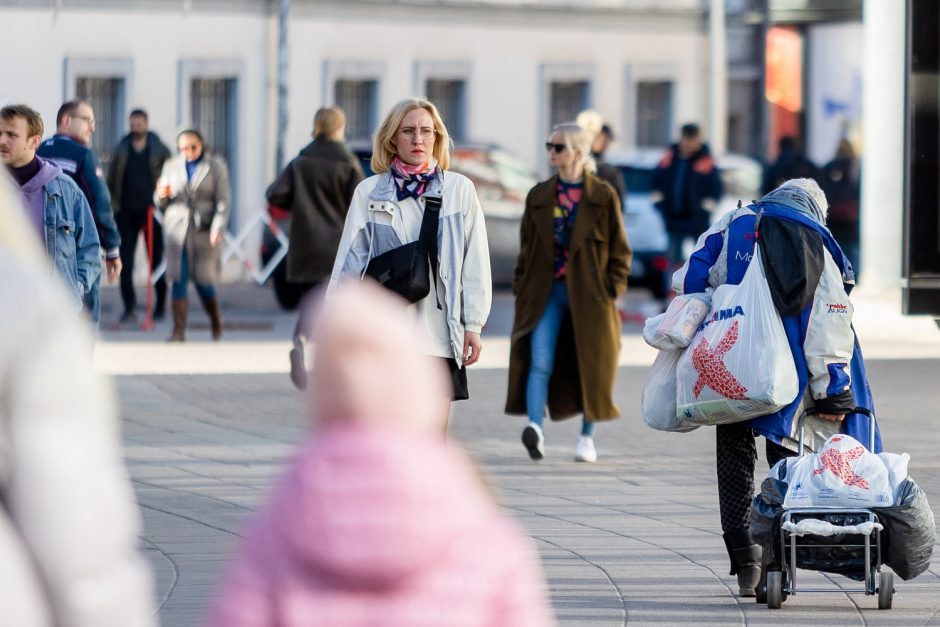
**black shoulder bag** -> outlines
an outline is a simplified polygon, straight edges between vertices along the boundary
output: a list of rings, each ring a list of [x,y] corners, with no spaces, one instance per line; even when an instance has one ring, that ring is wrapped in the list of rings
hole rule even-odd
[[[388,251],[372,259],[367,266],[366,273],[385,287],[397,293],[412,303],[420,301],[430,293],[432,270],[433,276],[437,277],[438,261],[438,248],[437,244],[438,218],[442,201],[440,197],[425,197],[425,207],[418,240],[408,243]]]

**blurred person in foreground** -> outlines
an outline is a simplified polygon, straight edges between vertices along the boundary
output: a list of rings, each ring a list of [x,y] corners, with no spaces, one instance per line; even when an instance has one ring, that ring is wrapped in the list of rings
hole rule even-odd
[[[303,295],[329,279],[354,191],[364,177],[359,161],[344,144],[347,117],[339,107],[325,107],[318,110],[314,117],[313,140],[291,161],[267,190],[266,197],[270,206],[282,209],[291,215],[290,234],[290,245],[287,256],[287,280],[300,286]],[[290,353],[290,377],[295,386],[302,390],[306,384],[306,370],[304,362],[304,339],[302,335],[302,319],[298,317]]]
[[[110,384],[92,370],[92,337],[84,317],[74,316],[69,298],[59,282],[49,279],[46,261],[4,173],[0,175],[0,585],[0,624],[20,627],[149,627],[156,624],[149,567],[137,549],[140,521],[130,480],[123,462],[119,427]]]
[[[91,210],[85,197],[72,179],[63,173],[56,164],[36,156],[36,151],[43,135],[43,123],[40,114],[27,105],[7,105],[0,110],[0,159],[12,177],[24,201],[27,215],[55,268],[75,298],[76,307],[82,310],[84,297],[95,283],[101,271],[101,262],[99,240]]]
[[[716,425],[716,464],[721,525],[733,575],[737,575],[740,596],[757,596],[760,602],[767,602],[760,582],[762,547],[753,541],[749,527],[749,512],[754,490],[753,478],[757,456],[755,435],[766,438],[766,458],[769,465],[799,452],[798,420],[807,408],[815,408],[818,417],[807,418],[806,441],[815,451],[817,435],[822,441],[839,430],[863,442],[869,442],[869,417],[851,411],[857,407],[873,408],[863,357],[851,323],[854,309],[848,295],[855,283],[851,265],[826,226],[827,199],[814,179],[790,179],[752,205],[729,212],[700,237],[689,260],[672,278],[677,294],[705,292],[724,284],[740,284],[759,244],[761,260],[773,302],[783,324],[798,377],[798,393],[786,407],[774,413],[740,422]],[[876,426],[875,453],[880,452],[881,442]]]
[[[120,255],[121,238],[111,205],[111,200],[97,156],[88,146],[96,128],[94,111],[89,103],[79,100],[73,100],[61,104],[56,117],[56,134],[40,144],[37,153],[40,157],[52,161],[74,180],[86,197],[93,214],[105,260],[104,269],[108,283],[114,283],[119,277],[122,266]],[[90,289],[84,296],[85,307],[95,324],[100,321],[100,275],[94,281]]]
[[[252,523],[214,603],[208,624],[212,627],[301,627],[306,625],[416,627],[522,627],[554,624],[535,550],[513,522],[494,503],[472,462],[459,447],[440,438],[451,393],[447,368],[440,360],[419,351],[428,340],[403,300],[370,280],[341,282],[312,314],[311,338],[316,344],[308,398],[314,430],[277,485],[270,501]]]
[[[578,114],[575,122],[587,131],[592,138],[591,152],[595,163],[596,170],[595,174],[600,178],[611,185],[616,191],[621,202],[622,209],[626,208],[627,190],[623,174],[617,167],[604,162],[604,155],[609,145],[613,140],[613,132],[610,126],[604,122],[600,114],[592,110],[585,110]]]
[[[622,325],[615,301],[626,292],[632,255],[624,229],[619,198],[611,186],[594,175],[590,133],[574,122],[556,126],[546,145],[552,167],[557,168],[557,174],[533,187],[527,197],[520,230],[520,249],[514,278],[515,312],[512,334],[506,413],[528,415],[528,423],[522,433],[522,441],[531,459],[540,460],[544,455],[543,421],[547,406],[551,419],[562,419],[583,413],[582,429],[575,449],[575,461],[594,463],[597,458],[594,436],[598,422],[620,418],[620,412],[613,400]]]
[[[685,261],[684,250],[686,241],[693,241],[709,227],[711,213],[715,208],[723,192],[723,187],[719,171],[697,124],[689,123],[681,127],[679,141],[668,150],[654,171],[651,196],[664,219],[669,239],[669,257],[671,262],[677,266]]]
[[[147,112],[141,109],[134,109],[129,116],[130,133],[123,138],[114,150],[107,179],[116,220],[121,236],[120,256],[122,261],[120,288],[124,309],[120,323],[136,323],[136,296],[133,283],[134,265],[139,233],[147,235],[148,211],[153,205],[154,191],[164,163],[171,157],[170,151],[156,134],[149,130],[149,120]],[[152,250],[148,251],[152,270],[161,264],[163,257],[163,230],[158,219],[152,219]],[[164,316],[167,285],[165,276],[161,276],[154,285],[156,299],[152,314],[154,320],[162,320]]]
[[[425,213],[431,211],[429,198],[441,201],[432,245],[437,251],[430,251],[430,292],[411,306],[432,341],[426,347],[429,353],[444,360],[451,373],[454,401],[470,398],[466,368],[479,360],[483,345],[480,337],[492,304],[492,284],[488,244],[483,212],[473,182],[462,174],[449,171],[451,142],[448,132],[434,104],[423,99],[406,99],[396,104],[386,116],[375,136],[371,165],[376,174],[357,186],[347,217],[331,277],[330,290],[344,277],[363,278],[371,260],[405,244],[418,241]]]
[[[231,193],[228,167],[222,157],[207,153],[201,133],[193,128],[178,133],[177,144],[179,155],[165,162],[155,193],[155,203],[164,213],[163,223],[167,264],[167,277],[172,283],[172,302],[173,330],[169,342],[184,342],[188,311],[188,285],[191,278],[210,321],[211,338],[216,341],[222,338],[223,322],[215,285],[221,274],[222,243],[231,208]]]

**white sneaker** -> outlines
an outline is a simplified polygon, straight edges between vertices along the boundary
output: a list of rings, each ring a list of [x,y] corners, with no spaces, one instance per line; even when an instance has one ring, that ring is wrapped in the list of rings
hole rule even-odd
[[[522,433],[522,441],[526,448],[532,460],[541,460],[544,456],[544,438],[542,429],[537,423],[529,422]]]
[[[592,463],[597,461],[597,453],[594,442],[592,437],[586,436],[580,436],[576,447],[575,456],[575,461],[580,462],[585,462]]]

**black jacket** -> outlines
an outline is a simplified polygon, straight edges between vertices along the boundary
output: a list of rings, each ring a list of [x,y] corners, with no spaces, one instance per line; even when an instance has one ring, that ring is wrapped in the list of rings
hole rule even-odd
[[[309,144],[287,166],[267,190],[266,197],[269,204],[283,209],[293,214],[289,235],[290,243],[287,259],[287,278],[292,283],[319,283],[330,276],[351,200],[357,185],[365,178],[356,157],[341,143],[318,138]]]
[[[108,173],[107,182],[111,197],[111,204],[115,213],[119,212],[121,208],[125,170],[132,146],[132,137],[129,133],[123,138],[114,151]],[[171,157],[170,151],[155,133],[148,131],[147,144],[149,151],[149,163],[151,175],[151,196],[161,173],[164,162]]]
[[[667,230],[680,229],[693,229],[701,232],[709,227],[710,215],[701,203],[707,198],[717,202],[723,193],[723,187],[719,171],[714,162],[707,145],[703,146],[683,164],[678,155],[678,145],[673,145],[660,162],[654,173],[652,187],[663,196],[657,207],[663,215]],[[683,165],[686,167],[684,179],[681,185],[677,184]]]

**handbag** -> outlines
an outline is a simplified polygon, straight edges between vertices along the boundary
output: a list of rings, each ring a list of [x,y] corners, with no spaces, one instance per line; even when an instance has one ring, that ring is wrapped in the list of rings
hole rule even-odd
[[[365,274],[373,278],[386,288],[402,296],[411,303],[419,302],[430,293],[432,272],[436,277],[438,266],[437,234],[438,228],[438,218],[442,202],[441,197],[427,197],[418,240],[395,248],[375,257],[368,263]]]

